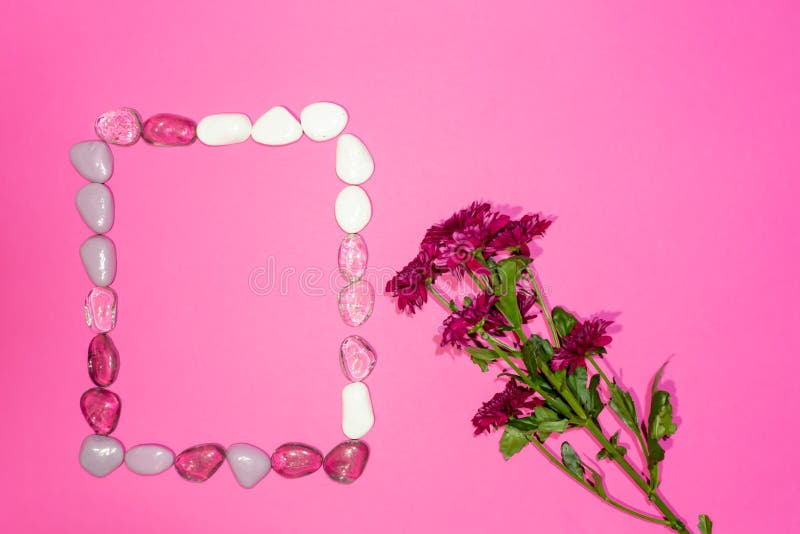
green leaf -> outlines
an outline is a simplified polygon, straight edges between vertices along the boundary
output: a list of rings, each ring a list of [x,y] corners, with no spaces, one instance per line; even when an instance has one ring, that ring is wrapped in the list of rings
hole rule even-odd
[[[590,483],[594,488],[596,492],[601,498],[605,499],[607,496],[604,486],[603,478],[601,474],[587,465],[585,467],[589,469],[592,481]]]
[[[664,460],[665,452],[659,441],[667,438],[675,433],[677,428],[673,421],[673,412],[669,393],[657,388],[666,365],[666,363],[659,368],[655,376],[651,392],[650,412],[646,429],[648,449],[648,467],[650,474],[650,486],[653,491],[660,485],[659,477],[658,464]]]
[[[619,416],[622,421],[638,435],[640,431],[638,425],[638,418],[635,404],[631,395],[615,384],[611,385],[611,399],[609,404],[613,411]]]
[[[577,323],[577,319],[567,311],[560,307],[555,307],[552,311],[552,318],[558,333],[562,338],[569,334]]]
[[[601,413],[605,406],[600,396],[598,389],[600,382],[600,375],[594,374],[590,380],[588,389],[589,391],[589,400],[586,406],[587,413],[594,419],[596,420],[600,413]]]
[[[531,358],[539,366],[549,363],[553,356],[554,350],[549,341],[536,334],[532,334],[529,339],[525,341],[522,348],[523,358]]]
[[[563,441],[561,447],[561,455],[563,464],[572,475],[579,479],[583,480],[584,476],[584,469],[581,461],[573,447],[567,441]]]
[[[522,317],[518,306],[516,290],[519,276],[526,263],[515,257],[511,257],[498,263],[497,270],[499,278],[499,283],[495,287],[495,295],[499,298],[495,306],[509,322],[512,327],[519,328],[522,322]]]
[[[524,432],[529,432],[538,430],[539,426],[539,421],[532,416],[521,418],[510,418],[506,424],[507,428],[509,426],[517,429]]]
[[[556,421],[546,421],[540,423],[538,429],[540,433],[542,432],[553,433],[553,432],[560,433],[564,432],[568,424],[568,420],[564,419],[561,419]]]
[[[711,519],[705,514],[700,514],[699,519],[698,528],[702,534],[711,534],[713,525]]]
[[[618,445],[619,432],[615,432],[610,438],[609,440],[611,444],[615,450],[620,456],[624,456],[627,452],[626,446]],[[601,460],[605,458],[612,458],[610,453],[607,449],[603,448],[596,454],[597,460]]]
[[[485,348],[473,347],[465,347],[465,349],[471,356],[471,360],[481,368],[483,372],[488,371],[488,365],[498,359],[497,353],[493,350]]]
[[[505,460],[507,460],[515,454],[521,451],[529,442],[528,436],[522,431],[512,426],[506,426],[503,434],[501,438],[499,447],[500,451],[503,455]]]

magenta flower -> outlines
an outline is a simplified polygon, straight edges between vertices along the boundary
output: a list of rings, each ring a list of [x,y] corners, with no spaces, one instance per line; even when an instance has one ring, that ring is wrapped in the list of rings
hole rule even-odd
[[[533,239],[544,235],[544,233],[553,222],[548,219],[544,219],[538,214],[527,214],[519,220],[509,222],[487,245],[487,251],[493,252],[514,249],[518,250],[521,255],[526,256],[530,256],[530,250],[528,245]]]
[[[475,428],[475,435],[490,431],[506,424],[510,417],[518,418],[524,414],[523,410],[533,410],[544,403],[543,399],[533,397],[534,391],[526,387],[518,385],[515,380],[511,378],[506,385],[504,390],[494,395],[489,401],[485,402],[472,419],[472,423]]]
[[[605,352],[605,348],[613,339],[606,334],[607,327],[611,325],[612,321],[595,318],[576,324],[568,335],[563,338],[561,346],[552,358],[552,366],[554,370],[568,369],[568,373],[579,367],[586,367],[586,355],[597,354],[601,355]]]
[[[496,296],[486,293],[482,293],[474,298],[472,302],[461,311],[454,312],[446,318],[443,324],[444,328],[442,335],[442,346],[449,344],[460,348],[477,338],[477,333],[473,330],[483,322],[497,300]]]
[[[398,309],[412,315],[426,303],[428,295],[427,286],[428,281],[433,279],[433,275],[430,254],[423,250],[407,265],[390,280],[386,283],[386,292],[397,298],[397,305]]]

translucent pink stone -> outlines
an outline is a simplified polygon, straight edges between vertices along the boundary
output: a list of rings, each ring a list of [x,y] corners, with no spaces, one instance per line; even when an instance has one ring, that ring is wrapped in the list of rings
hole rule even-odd
[[[177,115],[166,113],[161,113],[151,117],[144,123],[142,135],[143,139],[150,144],[162,146],[182,146],[192,144],[196,139],[196,123],[190,119]]]
[[[102,388],[93,388],[88,390],[81,396],[80,403],[81,410],[84,417],[95,433],[102,435],[108,435],[115,429],[119,420],[121,408],[121,400],[117,395],[109,390]]]
[[[203,482],[209,479],[219,468],[225,460],[225,450],[221,445],[210,443],[195,446],[185,450],[178,455],[175,460],[175,467],[180,476],[187,480],[195,482]]]
[[[342,240],[340,244],[338,262],[340,272],[347,280],[352,281],[358,280],[363,277],[367,266],[368,255],[365,240],[358,234],[347,234]]]
[[[108,143],[124,146],[129,146],[135,144],[141,136],[142,130],[141,121],[138,114],[135,110],[128,108],[118,108],[106,112],[99,116],[95,123],[95,131],[99,138]]]
[[[117,295],[110,287],[95,287],[88,294],[84,302],[84,308],[86,324],[93,331],[97,333],[103,333],[111,331],[115,326],[117,302]]]
[[[361,476],[365,468],[369,455],[369,449],[365,442],[357,440],[350,440],[339,444],[331,450],[325,458],[323,463],[324,469],[331,479],[343,483],[352,483]]]
[[[316,449],[308,445],[297,443],[287,443],[277,448],[271,458],[273,470],[280,475],[287,478],[299,478],[310,474],[316,471],[321,467],[323,459],[322,454]]]
[[[365,322],[371,315],[374,303],[375,295],[374,289],[370,283],[365,280],[360,280],[350,284],[341,290],[338,297],[338,302],[340,314],[343,321],[349,326],[359,326]]]
[[[367,378],[376,364],[376,353],[369,343],[364,339],[356,335],[351,335],[343,340],[340,347],[340,361],[342,369],[346,377],[352,382],[361,381]]]
[[[110,386],[117,379],[119,368],[119,354],[111,338],[105,334],[98,334],[91,341],[88,350],[88,370],[90,378],[97,386],[104,387]]]

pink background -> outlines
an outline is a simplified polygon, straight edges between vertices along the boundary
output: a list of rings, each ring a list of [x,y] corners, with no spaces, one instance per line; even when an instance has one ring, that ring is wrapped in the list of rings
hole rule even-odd
[[[680,429],[667,454],[663,493],[694,529],[698,512],[710,513],[719,533],[786,532],[798,529],[796,453],[797,300],[798,14],[791,2],[678,2],[645,7],[640,3],[517,2],[323,3],[142,2],[5,2],[0,23],[3,77],[0,140],[3,160],[2,231],[2,472],[0,532],[453,532],[656,533],[668,530],[623,516],[570,482],[531,448],[506,463],[497,451],[498,436],[472,438],[469,420],[480,403],[502,386],[461,357],[437,349],[436,331],[444,313],[433,306],[412,320],[395,314],[391,300],[379,296],[373,318],[360,330],[379,350],[379,363],[369,380],[378,422],[367,438],[373,453],[364,477],[352,487],[337,486],[321,474],[293,482],[271,475],[252,491],[240,490],[227,466],[206,484],[187,484],[172,471],[148,479],[121,469],[99,481],[78,466],[77,448],[88,431],[78,409],[78,397],[89,386],[84,357],[90,334],[82,323],[81,301],[90,286],[76,251],[89,232],[74,210],[73,195],[84,182],[67,162],[68,146],[92,135],[92,120],[105,109],[128,104],[146,116],[167,110],[196,118],[220,111],[244,111],[254,119],[274,104],[296,111],[314,100],[335,100],[352,115],[347,130],[364,138],[378,166],[367,186],[376,213],[364,233],[375,269],[401,268],[428,225],[477,197],[557,216],[537,266],[552,299],[582,313],[613,312],[619,325],[608,361],[641,396],[659,363],[671,356],[666,378],[675,392]],[[113,388],[125,403],[117,437],[127,445],[157,440],[179,450],[194,443],[249,441],[269,450],[288,440],[306,441],[326,450],[341,440],[337,343],[350,332],[337,317],[334,291],[311,297],[291,278],[286,294],[257,295],[248,289],[248,275],[274,257],[277,269],[317,267],[329,276],[341,234],[332,217],[333,198],[341,186],[334,173],[335,144],[303,141],[279,150],[248,143],[226,148],[155,149],[144,144],[115,151],[117,169],[111,182],[117,209],[119,321],[113,337],[122,354],[122,374]],[[609,475],[610,491],[639,505],[626,480]]]

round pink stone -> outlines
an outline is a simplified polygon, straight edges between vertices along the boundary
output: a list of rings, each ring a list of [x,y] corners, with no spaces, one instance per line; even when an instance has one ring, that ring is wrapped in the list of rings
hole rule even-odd
[[[365,273],[367,266],[368,253],[364,239],[358,234],[347,234],[340,242],[338,263],[341,274],[349,281],[354,281],[360,279]]]
[[[180,476],[189,481],[196,482],[203,482],[209,479],[219,468],[223,463],[226,457],[224,448],[220,444],[209,443],[199,445],[186,449],[177,456],[175,460],[175,467]]]
[[[141,135],[142,131],[142,125],[138,114],[135,110],[128,108],[118,108],[106,112],[98,117],[95,123],[95,131],[99,138],[108,143],[124,146],[129,146],[135,144]]]
[[[361,381],[367,378],[376,364],[377,357],[373,348],[366,340],[359,336],[355,335],[351,335],[343,340],[340,347],[340,362],[343,372],[348,380],[352,382]]]
[[[345,483],[351,483],[358,479],[364,471],[369,455],[369,449],[365,442],[357,440],[350,440],[339,444],[331,450],[325,458],[323,464],[325,472],[335,481]]]
[[[142,135],[145,141],[153,145],[166,146],[182,146],[192,144],[196,139],[196,123],[190,119],[177,115],[166,113],[161,113],[150,117],[144,124]]]
[[[318,450],[308,445],[297,443],[287,443],[277,448],[273,454],[271,459],[272,463],[272,469],[281,476],[292,479],[309,475],[320,469],[323,460],[322,455]]]
[[[81,397],[80,402],[81,410],[87,422],[96,433],[102,435],[108,435],[115,429],[119,420],[121,408],[121,400],[115,393],[103,388],[93,388],[86,391]]]
[[[84,308],[86,324],[96,333],[106,333],[114,329],[116,319],[117,297],[116,293],[109,287],[95,287],[88,294],[84,302]]]
[[[104,387],[110,386],[117,379],[119,368],[119,354],[111,338],[105,334],[97,334],[91,341],[88,350],[88,369],[90,378],[97,386]]]
[[[338,302],[340,315],[344,323],[349,326],[356,327],[364,323],[370,316],[372,312],[375,298],[375,291],[371,283],[363,279],[352,283],[340,290],[338,297]]]

